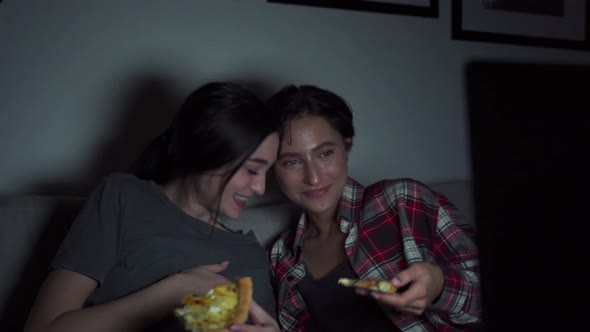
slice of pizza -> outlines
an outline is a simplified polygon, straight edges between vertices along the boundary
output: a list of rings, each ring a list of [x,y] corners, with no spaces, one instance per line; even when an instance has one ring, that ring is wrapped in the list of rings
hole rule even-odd
[[[338,280],[338,284],[348,287],[355,287],[369,290],[378,291],[384,293],[394,293],[398,290],[391,282],[387,280],[365,279],[357,279],[341,278]]]
[[[227,328],[233,324],[246,322],[253,293],[253,286],[251,277],[244,277],[239,279],[237,283],[220,285],[215,287],[205,294],[199,296],[191,294],[184,296],[181,301],[184,307],[174,309],[174,314],[183,321],[185,329],[189,331],[196,332],[231,331]]]

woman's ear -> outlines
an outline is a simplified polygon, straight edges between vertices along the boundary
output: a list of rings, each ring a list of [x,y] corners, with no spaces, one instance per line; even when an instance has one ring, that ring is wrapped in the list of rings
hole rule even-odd
[[[353,143],[353,139],[351,137],[344,139],[345,147],[347,154],[351,152],[350,151],[352,147]]]
[[[353,139],[351,138],[347,138],[344,140],[346,152],[346,157],[347,161],[349,159],[349,155],[353,144]]]

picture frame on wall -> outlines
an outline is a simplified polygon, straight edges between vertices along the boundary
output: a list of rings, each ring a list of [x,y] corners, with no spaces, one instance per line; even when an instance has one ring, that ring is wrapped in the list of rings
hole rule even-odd
[[[588,21],[590,14],[590,3],[585,0],[452,0],[452,39],[457,40],[489,42],[542,47],[590,50],[590,25]]]
[[[360,0],[266,0],[270,3],[277,3],[295,5],[301,5],[321,7],[362,11],[382,13],[438,18],[439,14],[439,0],[374,0],[370,1]]]

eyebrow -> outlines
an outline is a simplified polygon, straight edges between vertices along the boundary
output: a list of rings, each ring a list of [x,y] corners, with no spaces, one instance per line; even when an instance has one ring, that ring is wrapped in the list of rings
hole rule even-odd
[[[329,147],[335,146],[338,144],[336,143],[331,141],[327,141],[322,143],[311,149],[312,153],[313,152]],[[289,157],[299,157],[300,155],[299,153],[291,152],[286,152],[284,153],[280,153],[277,158],[277,160]]]
[[[263,165],[269,165],[269,161],[265,160],[266,159],[254,158],[249,158],[245,161],[254,162]]]

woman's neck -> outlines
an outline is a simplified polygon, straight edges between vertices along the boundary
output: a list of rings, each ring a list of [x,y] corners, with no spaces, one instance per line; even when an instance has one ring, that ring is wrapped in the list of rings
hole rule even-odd
[[[306,230],[306,237],[317,238],[327,238],[333,235],[341,233],[340,228],[337,222],[336,211],[334,211],[327,213],[319,213],[315,214],[307,212],[308,226]]]
[[[173,203],[185,213],[192,217],[213,225],[216,224],[213,220],[212,213],[199,203],[198,201],[187,187],[186,183],[180,180],[174,180],[161,186],[163,192]]]

